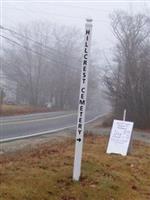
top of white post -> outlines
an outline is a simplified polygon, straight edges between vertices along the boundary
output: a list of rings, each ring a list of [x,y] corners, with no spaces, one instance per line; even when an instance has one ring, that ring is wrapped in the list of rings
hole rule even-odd
[[[92,26],[93,19],[89,18],[87,18],[86,21],[86,26]]]

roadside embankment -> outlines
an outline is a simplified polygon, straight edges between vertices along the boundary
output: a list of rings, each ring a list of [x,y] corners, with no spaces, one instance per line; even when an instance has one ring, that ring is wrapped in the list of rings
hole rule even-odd
[[[72,182],[72,175],[74,155],[74,138],[70,137],[58,137],[40,143],[33,146],[31,145],[19,151],[4,154],[0,155],[1,162],[0,167],[1,179],[0,188],[0,200],[28,200],[33,200],[78,200],[123,200],[148,200],[150,196],[149,188],[150,184],[150,179],[149,181],[150,173],[149,167],[150,161],[150,146],[138,141],[134,141],[133,146],[134,150],[132,154],[125,157],[118,155],[110,155],[106,154],[106,150],[108,138],[106,136],[102,136],[90,134],[86,134],[85,137],[84,144],[82,168],[82,174],[79,182]]]
[[[50,143],[62,141],[66,140],[66,138],[75,138],[76,128],[77,127],[74,128],[65,130],[54,133],[47,134],[35,137],[33,137],[25,139],[15,140],[10,142],[2,143],[1,142],[0,154],[8,153],[9,152],[13,152],[17,151],[21,149],[31,149],[36,147],[37,145],[42,144],[46,142],[52,142]],[[91,123],[85,125],[85,133],[88,134],[98,135],[105,136],[109,136],[111,129],[111,127],[104,126],[103,123],[105,121],[106,117],[105,116],[98,119]],[[134,129],[133,132],[133,138],[134,140],[138,140],[146,143],[146,145],[150,145],[150,131],[146,130],[148,131],[138,129]]]
[[[28,114],[40,112],[48,112],[51,110],[45,107],[37,107],[22,105],[12,105],[2,104],[4,105],[0,105],[0,116],[10,116],[17,115]]]

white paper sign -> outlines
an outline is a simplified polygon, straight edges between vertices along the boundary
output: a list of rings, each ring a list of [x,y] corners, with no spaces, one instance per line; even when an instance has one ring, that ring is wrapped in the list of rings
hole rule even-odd
[[[124,156],[127,155],[128,150],[130,142],[134,123],[132,122],[118,120],[114,120],[112,128],[110,135],[109,141],[107,149],[107,153],[113,153],[120,154]]]

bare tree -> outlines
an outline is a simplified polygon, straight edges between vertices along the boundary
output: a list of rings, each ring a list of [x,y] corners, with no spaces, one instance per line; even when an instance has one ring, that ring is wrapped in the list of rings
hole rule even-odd
[[[111,17],[112,21],[112,29],[115,36],[117,40],[117,45],[115,51],[114,60],[116,63],[112,70],[107,73],[104,79],[106,85],[108,89],[108,94],[111,101],[113,105],[115,115],[120,118],[122,115],[124,107],[127,109],[127,120],[133,120],[137,126],[144,127],[149,126],[150,116],[150,104],[147,102],[150,102],[150,67],[149,63],[150,53],[150,22],[149,17],[141,14],[134,15],[130,15],[124,12],[119,11],[114,13]]]
[[[4,39],[8,39],[9,45],[5,45],[4,49],[3,58],[3,68],[6,74],[9,79],[15,81],[17,84],[17,99],[19,103],[22,102],[32,105],[44,105],[48,102],[51,102],[52,106],[58,109],[73,109],[77,107],[78,101],[78,96],[80,81],[79,83],[80,78],[81,60],[82,43],[83,43],[80,30],[73,28],[69,28],[65,26],[48,25],[47,23],[35,23],[28,26],[20,26],[17,31],[6,29],[6,31],[10,33]],[[96,86],[96,76],[92,76],[90,79],[90,85],[89,89]],[[93,75],[96,71],[96,67],[93,68]],[[92,61],[91,65],[96,66],[96,64]]]

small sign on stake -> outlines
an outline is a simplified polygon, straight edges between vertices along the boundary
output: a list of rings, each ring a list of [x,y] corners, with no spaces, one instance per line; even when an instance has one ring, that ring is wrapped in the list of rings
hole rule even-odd
[[[127,120],[126,119],[126,109],[124,109],[123,116],[123,121]]]
[[[130,141],[132,137],[132,132],[134,123],[132,122],[118,120],[114,120],[112,128],[110,135],[110,136],[107,149],[107,153],[113,153],[120,154],[124,156],[126,156],[128,152],[130,144]]]

